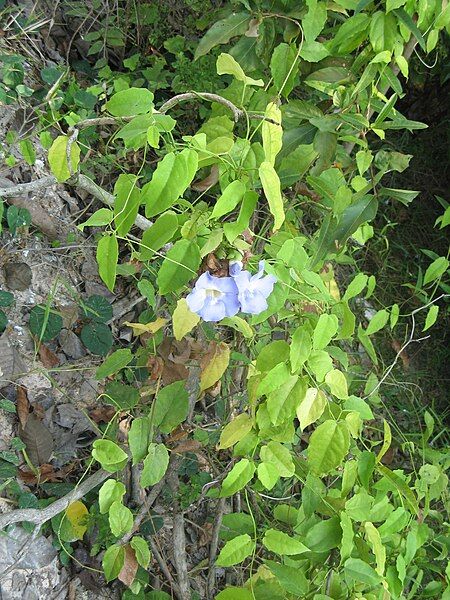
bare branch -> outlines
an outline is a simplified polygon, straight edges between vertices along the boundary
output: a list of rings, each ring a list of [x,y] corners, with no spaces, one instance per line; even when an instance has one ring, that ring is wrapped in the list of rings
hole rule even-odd
[[[94,488],[101,484],[104,480],[108,478],[111,474],[103,470],[99,470],[81,483],[73,490],[64,496],[43,509],[19,509],[0,515],[0,530],[2,530],[11,524],[24,521],[30,522],[41,526],[52,518],[66,509],[69,505],[83,497]]]
[[[216,570],[214,565],[216,557],[219,541],[219,536],[222,520],[226,505],[226,498],[221,498],[218,503],[216,516],[213,527],[211,543],[210,542],[209,565],[209,569],[207,579],[207,600],[213,600],[215,594],[216,580]]]

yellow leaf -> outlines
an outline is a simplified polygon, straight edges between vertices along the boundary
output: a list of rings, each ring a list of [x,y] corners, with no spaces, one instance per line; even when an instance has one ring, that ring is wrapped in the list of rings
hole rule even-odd
[[[245,320],[240,317],[235,316],[233,317],[226,317],[220,321],[219,325],[225,325],[229,326],[238,331],[246,338],[253,338],[255,334],[253,328]]]
[[[200,320],[199,316],[191,311],[190,310],[185,299],[183,298],[177,301],[177,305],[173,313],[172,319],[174,336],[177,341],[179,341],[195,327]]]
[[[168,321],[169,320],[159,317],[155,321],[145,324],[128,322],[128,321],[124,322],[124,326],[125,325],[133,329],[133,335],[137,336],[141,335],[145,333],[149,333],[153,334],[160,330],[161,328],[165,326]]]
[[[219,443],[217,450],[226,449],[232,446],[242,439],[245,435],[251,431],[253,422],[250,416],[245,413],[239,415],[226,425],[221,434]]]
[[[203,391],[213,386],[223,375],[229,363],[230,357],[230,350],[226,343],[222,342],[218,344],[215,342],[211,342],[210,347],[207,353],[201,363],[202,372],[200,380],[200,391]]]
[[[87,529],[86,521],[86,517],[89,513],[87,507],[80,501],[75,501],[67,507],[65,517],[69,522],[71,527],[74,538],[80,540],[82,539]]]
[[[272,166],[274,166],[276,157],[282,146],[282,139],[283,131],[281,126],[281,111],[275,103],[269,103],[266,108],[265,117],[280,124],[280,126],[267,121],[263,121],[262,128],[262,133],[263,147],[266,159]]]

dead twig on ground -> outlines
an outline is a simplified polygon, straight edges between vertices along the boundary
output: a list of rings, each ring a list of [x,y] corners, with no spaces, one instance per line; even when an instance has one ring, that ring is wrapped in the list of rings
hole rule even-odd
[[[215,563],[219,540],[219,536],[222,520],[226,505],[226,498],[221,498],[218,504],[212,532],[212,536],[210,544],[209,561],[209,569],[207,577],[207,600],[213,600],[215,594],[216,580],[216,574]]]

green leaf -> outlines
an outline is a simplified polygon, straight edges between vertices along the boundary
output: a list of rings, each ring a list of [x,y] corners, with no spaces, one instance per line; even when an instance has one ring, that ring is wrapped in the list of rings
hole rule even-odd
[[[418,502],[414,493],[408,485],[395,471],[391,471],[388,467],[385,466],[380,463],[377,464],[377,469],[396,489],[400,495],[407,503],[409,508],[414,514],[419,515],[420,511],[419,509]]]
[[[327,20],[327,6],[325,2],[319,2],[316,0],[305,0],[308,7],[308,11],[306,15],[302,20],[302,25],[306,41],[314,41],[321,32]]]
[[[375,333],[382,329],[387,323],[389,319],[389,314],[387,310],[383,309],[375,314],[370,321],[368,326],[366,330],[366,335],[370,335]]]
[[[247,12],[231,13],[228,17],[214,23],[200,41],[196,49],[194,56],[194,61],[206,54],[214,47],[218,45],[225,44],[233,37],[244,34],[248,28],[251,18]]]
[[[296,51],[295,46],[285,43],[281,43],[274,49],[271,60],[270,65],[271,74],[278,93],[283,95],[287,98],[293,89],[298,70],[297,52]]]
[[[404,8],[399,8],[394,11],[395,17],[404,25],[409,29],[416,39],[424,52],[426,52],[426,44],[422,34],[414,21]],[[433,25],[437,28],[439,28],[438,18]],[[448,5],[445,9],[448,10]],[[442,16],[442,12],[440,16]]]
[[[116,278],[116,268],[118,260],[118,253],[119,251],[117,238],[113,235],[105,235],[99,240],[97,248],[96,257],[99,269],[99,275],[110,291],[113,291]]]
[[[107,548],[102,561],[102,565],[105,576],[107,582],[112,581],[113,579],[117,578],[124,564],[125,558],[125,550],[123,546],[114,545]]]
[[[274,464],[277,468],[278,472],[281,477],[290,477],[294,475],[295,471],[295,466],[290,453],[288,449],[279,442],[275,441],[270,441],[267,445],[262,447],[260,451],[260,457],[263,462]]]
[[[344,295],[342,299],[343,301],[347,301],[354,297],[358,296],[363,290],[366,286],[368,280],[368,276],[363,273],[358,273],[351,282],[348,286]]]
[[[159,133],[154,125],[154,118],[152,114],[138,115],[121,128],[115,135],[115,139],[123,139],[125,146],[127,150],[131,149],[136,150],[144,148],[148,140],[148,132],[156,129],[156,133],[155,137],[159,138]]]
[[[381,11],[377,11],[372,15],[371,20],[369,34],[370,41],[375,52],[378,53],[387,50],[392,51],[398,35],[397,24],[396,17],[392,14],[386,14]]]
[[[226,317],[220,321],[220,325],[228,326],[240,332],[244,337],[248,339],[252,339],[255,335],[255,331],[254,330],[249,323],[242,318],[237,316],[231,317]]]
[[[434,325],[437,319],[439,311],[439,306],[437,305],[432,305],[429,309],[427,313],[427,314],[424,327],[422,331],[426,331],[427,330]]]
[[[34,146],[30,140],[26,139],[27,140],[19,140],[19,148],[22,155],[26,163],[31,166],[35,164],[36,158],[36,152]]]
[[[147,455],[149,446],[151,439],[151,426],[149,417],[140,417],[133,419],[128,435],[128,442],[133,460],[133,465],[144,459]]]
[[[48,153],[48,161],[52,172],[56,179],[61,183],[69,179],[71,175],[67,161],[67,152],[68,136],[58,136],[54,141]],[[73,173],[77,170],[80,158],[80,148],[76,140],[71,146],[71,165]]]
[[[369,518],[369,514],[372,507],[374,503],[374,498],[367,493],[363,488],[358,493],[351,497],[345,504],[345,511],[352,520],[361,522],[365,521]]]
[[[253,422],[250,416],[246,413],[242,413],[236,417],[225,426],[221,434],[218,449],[221,450],[229,448],[238,442],[250,432],[252,428]]]
[[[293,418],[296,410],[305,394],[305,385],[303,380],[296,375],[292,376],[288,376],[282,385],[276,389],[267,396],[267,409],[272,423],[277,426]]]
[[[302,430],[304,430],[311,424],[317,421],[322,415],[325,409],[327,403],[325,394],[321,390],[314,388],[309,388],[306,392],[305,396],[297,410],[297,415]]]
[[[298,597],[304,597],[307,595],[309,588],[309,583],[303,571],[295,567],[277,563],[266,559],[265,564],[275,576],[281,586],[285,591]]]
[[[276,103],[269,103],[266,108],[264,116],[270,120],[264,120],[262,124],[261,131],[265,158],[267,162],[274,166],[276,157],[282,148],[283,132],[281,125],[281,112]]]
[[[63,326],[63,320],[59,313],[47,306],[39,305],[35,305],[30,312],[28,325],[32,334],[38,338],[41,342],[47,342],[55,338],[60,332]]]
[[[350,557],[354,547],[354,533],[353,524],[350,518],[343,510],[340,515],[340,524],[342,531],[342,538],[339,550],[340,550],[341,562],[345,561],[346,559]]]
[[[255,464],[249,460],[245,458],[235,464],[222,483],[220,494],[220,497],[228,497],[243,489],[253,477],[255,470]]]
[[[113,213],[110,209],[104,208],[99,209],[86,221],[77,226],[81,231],[84,231],[84,228],[88,226],[100,226],[107,225],[112,222],[113,218]]]
[[[284,555],[288,556],[301,554],[310,550],[307,547],[297,539],[292,537],[281,531],[273,529],[268,529],[266,532],[262,541],[263,545],[270,551],[280,555]]]
[[[254,596],[252,592],[245,588],[240,588],[232,586],[226,588],[219,593],[215,598],[215,600],[254,600]]]
[[[245,72],[236,60],[229,54],[225,53],[221,53],[218,58],[216,63],[217,73],[220,75],[225,74],[229,74],[234,76],[237,80],[241,81],[246,85],[252,85],[260,87],[264,86],[264,83],[262,79],[255,80],[250,77],[246,76]]]
[[[191,149],[185,149],[181,152],[176,154],[173,152],[168,153],[158,165],[153,174],[151,181],[142,188],[141,194],[142,202],[145,203],[145,211],[146,217],[152,217],[170,208],[182,195],[192,181],[198,168],[198,156],[197,152]]]
[[[82,314],[86,318],[99,323],[107,323],[112,318],[113,314],[112,306],[104,296],[93,294],[81,303]]]
[[[148,229],[143,234],[140,246],[140,260],[145,261],[151,259],[163,246],[172,240],[175,233],[178,229],[179,225],[177,215],[171,211],[167,211],[156,219],[153,225]]]
[[[162,444],[151,443],[148,450],[148,454],[144,460],[143,469],[141,474],[140,483],[142,487],[147,487],[152,486],[159,482],[163,477],[167,470],[169,462],[169,455],[166,447]]]
[[[220,552],[216,562],[216,566],[227,567],[240,563],[253,553],[255,548],[255,542],[247,533],[242,535],[238,536],[227,542]]]
[[[120,117],[137,115],[146,113],[151,111],[153,107],[153,93],[145,88],[140,88],[132,87],[115,93],[105,105],[106,110],[112,115]]]
[[[111,331],[109,327],[103,323],[94,322],[94,321],[82,327],[80,335],[82,342],[90,352],[96,355],[103,356],[107,355],[113,344],[113,339]]]
[[[348,398],[348,389],[347,380],[343,372],[334,368],[326,374],[325,378],[325,382],[328,386],[332,395],[341,400],[344,400]]]
[[[187,239],[183,239],[176,242],[172,248],[167,253],[158,273],[157,280],[160,294],[165,295],[179,289],[194,277],[197,273],[201,260],[199,249],[196,243]]]
[[[155,291],[153,286],[151,282],[147,279],[142,279],[138,282],[137,286],[140,292],[146,299],[150,307],[154,309],[156,308],[156,304]]]
[[[376,572],[382,577],[384,573],[386,561],[386,550],[382,543],[381,538],[379,532],[375,526],[371,522],[367,521],[364,525],[366,536],[369,543],[375,556],[377,565]]]
[[[258,478],[262,484],[266,489],[270,491],[274,487],[278,481],[280,477],[276,466],[272,463],[263,462],[258,465],[257,470],[257,474]]]
[[[116,182],[114,188],[114,194],[116,197],[114,204],[114,220],[117,233],[120,236],[126,236],[134,224],[138,211],[140,203],[140,189],[136,186],[137,180],[137,176],[130,174],[120,174]]]
[[[242,199],[246,190],[245,184],[241,180],[237,180],[230,183],[225,189],[221,196],[217,200],[212,212],[211,218],[219,218],[235,209],[236,207]]]
[[[265,161],[259,166],[259,174],[264,192],[269,205],[270,211],[274,218],[273,232],[277,231],[281,226],[285,220],[285,216],[282,196],[281,193],[280,181],[274,168],[269,162]]]
[[[131,350],[127,348],[128,349],[120,349],[116,351],[108,357],[102,365],[96,370],[95,377],[97,380],[105,378],[116,373],[129,364],[133,358]]]
[[[292,339],[290,347],[290,360],[292,372],[294,372],[301,368],[308,358],[311,352],[312,346],[312,342],[311,337],[307,329],[303,326],[297,328],[292,336]]]
[[[93,441],[93,447],[92,454],[93,458],[99,462],[106,471],[111,472],[115,472],[122,469],[125,465],[128,459],[127,454],[116,444],[109,440],[102,439]]]
[[[347,453],[349,448],[350,440],[348,429],[345,422],[337,422],[328,420],[317,427],[311,436],[307,452],[308,454],[308,461],[313,472],[318,475],[326,475],[340,465]]]
[[[151,553],[147,541],[143,538],[139,536],[135,536],[130,540],[130,545],[135,552],[135,556],[137,561],[139,565],[145,569],[147,569],[151,558]]]
[[[313,333],[313,348],[316,350],[321,350],[326,347],[337,333],[339,324],[336,315],[324,313],[320,315],[320,316]]]
[[[99,491],[99,506],[101,514],[106,514],[113,503],[117,501],[120,502],[122,499],[126,491],[125,485],[121,482],[111,479],[107,479],[102,486]]]
[[[329,552],[331,549],[336,548],[340,545],[342,537],[342,531],[338,517],[332,517],[331,519],[321,520],[307,530],[305,541],[312,552]]]
[[[157,427],[164,433],[168,434],[187,418],[189,407],[189,399],[187,390],[186,390],[184,381],[178,381],[166,386],[158,392],[152,408],[153,423]]]
[[[428,267],[425,273],[423,284],[424,286],[433,281],[440,278],[446,271],[449,266],[449,262],[447,258],[441,256],[434,260],[432,264]]]
[[[344,564],[344,574],[346,578],[352,582],[355,581],[363,583],[370,586],[377,586],[381,583],[381,578],[371,566],[359,558],[348,558]]]
[[[308,365],[316,377],[318,382],[323,381],[326,374],[328,372],[333,368],[333,363],[331,357],[328,352],[322,350],[317,351],[312,351],[308,359]]]
[[[111,531],[116,538],[120,538],[131,530],[133,526],[133,516],[130,510],[119,501],[114,501],[111,505],[109,511],[109,523]]]
[[[330,239],[339,244],[339,246],[343,245],[346,241],[362,224],[371,220],[375,217],[378,207],[378,203],[375,197],[371,196],[363,196],[362,198],[351,205],[342,213],[341,218],[337,226],[330,233]]]

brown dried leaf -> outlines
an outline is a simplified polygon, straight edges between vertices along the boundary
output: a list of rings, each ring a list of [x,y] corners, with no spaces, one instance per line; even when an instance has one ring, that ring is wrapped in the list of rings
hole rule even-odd
[[[59,359],[54,352],[49,349],[48,347],[41,343],[39,346],[39,353],[40,359],[45,368],[51,368],[56,367],[59,363]]]
[[[136,575],[138,568],[138,564],[136,559],[134,551],[129,544],[124,547],[125,553],[124,564],[117,578],[124,583],[128,587],[132,584]]]
[[[17,412],[20,423],[23,428],[27,427],[26,426],[30,411],[30,404],[28,400],[27,393],[26,389],[22,386],[18,386],[16,392],[16,398]]]
[[[402,347],[402,345],[398,340],[394,339],[391,344],[393,349],[396,353],[400,352],[400,355],[399,355],[405,370],[409,370],[410,366],[410,359],[408,355],[405,350],[400,351]]]
[[[19,436],[25,444],[28,456],[32,463],[37,466],[47,463],[51,456],[54,448],[53,436],[47,427],[38,419],[34,413],[29,413],[25,428],[19,425]]]
[[[194,182],[191,186],[192,189],[199,192],[204,192],[210,188],[214,185],[219,181],[219,172],[218,165],[213,165],[208,176],[200,181]]]
[[[110,406],[101,406],[96,408],[89,411],[89,415],[92,420],[97,424],[103,422],[108,423],[114,416],[116,411],[115,411],[114,407]]]
[[[54,471],[54,467],[46,462],[38,468],[37,473],[27,467],[20,469],[18,474],[21,480],[28,484],[40,484],[49,481],[54,482],[63,481],[74,468],[74,463],[70,464],[57,471]]]
[[[191,452],[194,453],[202,447],[202,445],[199,441],[190,439],[179,442],[176,446],[172,448],[172,452],[180,454]]]

